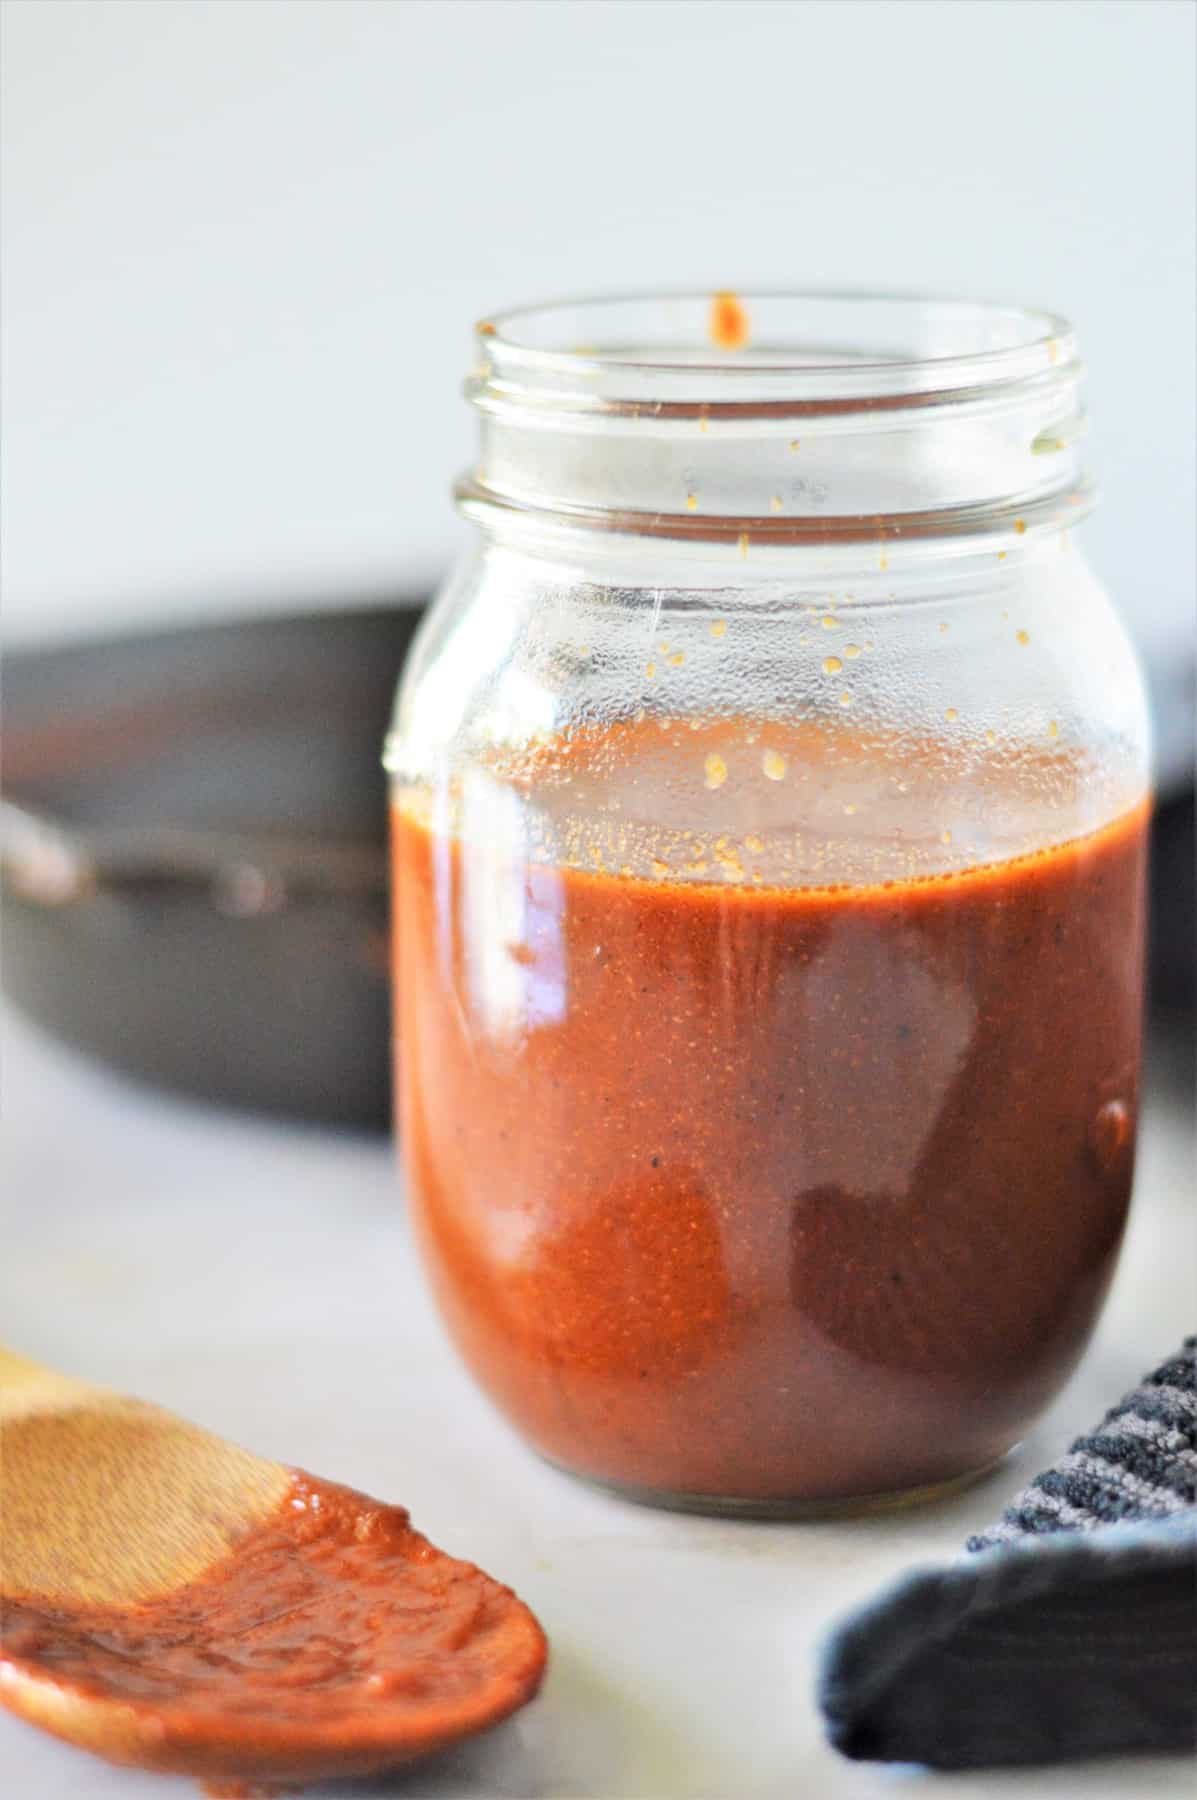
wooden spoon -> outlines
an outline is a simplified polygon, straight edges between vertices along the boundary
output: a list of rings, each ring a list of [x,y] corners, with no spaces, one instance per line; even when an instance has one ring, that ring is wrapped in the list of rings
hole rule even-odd
[[[507,1588],[435,1548],[411,1528],[406,1512],[250,1454],[157,1408],[62,1376],[0,1349],[0,1703],[50,1732],[112,1760],[227,1783],[224,1792],[375,1771],[407,1762],[497,1722],[534,1696],[545,1665],[545,1638],[533,1615]]]

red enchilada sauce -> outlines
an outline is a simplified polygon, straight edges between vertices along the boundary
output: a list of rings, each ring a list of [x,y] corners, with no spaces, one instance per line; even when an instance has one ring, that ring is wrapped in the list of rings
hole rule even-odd
[[[214,1794],[275,1791],[254,1778],[260,1770],[308,1779],[388,1766],[445,1746],[502,1719],[534,1696],[545,1666],[545,1639],[534,1617],[515,1595],[473,1566],[446,1555],[413,1529],[406,1511],[296,1471],[281,1509],[235,1544],[228,1555],[192,1583],[134,1605],[58,1606],[41,1598],[6,1597],[0,1634],[0,1698],[6,1668],[82,1695],[121,1703],[133,1725],[124,1760],[152,1768],[249,1777],[212,1786]]]
[[[1137,1088],[1146,802],[1091,834],[1033,853],[922,876],[898,826],[832,843],[811,745],[733,724],[711,738],[653,722],[541,747],[522,777],[536,808],[571,808],[593,826],[530,826],[518,776],[478,777],[443,830],[427,797],[399,793],[394,821],[402,1136],[417,1231],[455,1341],[486,1388],[538,1449],[569,1468],[646,1494],[786,1503],[914,1489],[980,1469],[1004,1452],[1065,1378],[1083,1347],[1112,1272],[1130,1192]],[[682,781],[723,809],[741,782],[748,832],[675,834],[656,845],[636,821],[675,813]],[[819,849],[797,879],[783,868],[803,806]],[[921,775],[908,761],[909,782],[887,773],[890,819]],[[586,813],[586,769],[605,805]],[[843,761],[824,791],[843,795]]]

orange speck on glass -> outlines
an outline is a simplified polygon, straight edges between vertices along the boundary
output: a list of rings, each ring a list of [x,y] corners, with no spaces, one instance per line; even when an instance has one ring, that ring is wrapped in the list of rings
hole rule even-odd
[[[1016,634],[1017,642],[1021,645],[1028,645],[1030,641],[1029,634],[1025,629],[1020,629]]]
[[[1027,528],[1025,520],[1019,518],[1014,521],[1014,531],[1020,535],[1024,534]]]
[[[747,311],[735,293],[730,291],[718,291],[713,297],[709,319],[709,333],[714,346],[726,350],[741,350],[747,346],[750,336],[750,325]]]

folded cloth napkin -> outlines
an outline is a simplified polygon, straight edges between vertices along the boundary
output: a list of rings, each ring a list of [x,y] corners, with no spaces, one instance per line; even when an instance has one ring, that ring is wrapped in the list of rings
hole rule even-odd
[[[819,1697],[833,1745],[852,1759],[919,1763],[944,1768],[1047,1762],[1116,1751],[1185,1749],[1197,1744],[1197,1341],[1195,1336],[1109,1412],[1099,1426],[1017,1496],[995,1527],[969,1540],[967,1553],[953,1565],[913,1571],[840,1626],[825,1646]]]

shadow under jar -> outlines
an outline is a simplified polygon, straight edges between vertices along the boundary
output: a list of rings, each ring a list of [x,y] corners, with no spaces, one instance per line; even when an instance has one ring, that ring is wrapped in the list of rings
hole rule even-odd
[[[1020,310],[883,298],[770,296],[619,299],[521,311],[482,325],[469,391],[481,417],[481,457],[457,496],[478,534],[425,625],[403,683],[391,739],[400,1116],[414,1225],[441,1309],[468,1366],[525,1437],[553,1462],[643,1500],[714,1511],[795,1515],[912,1497],[974,1475],[1007,1451],[1075,1366],[1109,1283],[1130,1197],[1139,1077],[1148,750],[1143,692],[1127,637],[1071,536],[1090,499],[1078,456],[1081,366],[1066,323]]]

